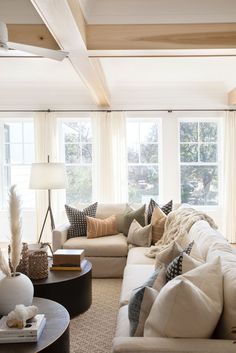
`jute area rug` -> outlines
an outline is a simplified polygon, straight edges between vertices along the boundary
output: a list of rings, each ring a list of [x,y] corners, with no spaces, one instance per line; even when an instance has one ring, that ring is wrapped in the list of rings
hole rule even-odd
[[[112,345],[116,324],[116,319],[118,311],[120,292],[122,280],[120,279],[92,279],[92,286],[93,294],[92,305],[88,311],[71,320],[70,325],[70,353],[111,353]]]

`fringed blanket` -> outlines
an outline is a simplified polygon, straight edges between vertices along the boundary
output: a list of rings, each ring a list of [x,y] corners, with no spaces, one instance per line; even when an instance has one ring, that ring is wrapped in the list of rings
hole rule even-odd
[[[162,238],[151,247],[146,254],[147,257],[155,258],[156,253],[162,250],[174,241],[181,243],[182,240],[187,237],[188,233],[190,229],[194,223],[200,220],[204,220],[208,222],[212,228],[217,229],[217,226],[211,217],[202,212],[196,210],[192,208],[181,208],[174,211],[170,212],[167,217],[165,224],[164,232]]]

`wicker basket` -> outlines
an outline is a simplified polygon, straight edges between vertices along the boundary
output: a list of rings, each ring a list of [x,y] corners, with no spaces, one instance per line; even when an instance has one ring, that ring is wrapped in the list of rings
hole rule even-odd
[[[46,252],[42,250],[38,250],[40,251],[36,251],[30,252],[29,257],[29,271],[28,276],[32,279],[43,279],[47,277],[48,277],[48,257]]]

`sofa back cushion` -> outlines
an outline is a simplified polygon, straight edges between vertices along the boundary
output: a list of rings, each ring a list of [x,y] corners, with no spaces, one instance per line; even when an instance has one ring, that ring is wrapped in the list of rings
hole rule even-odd
[[[192,227],[189,233],[190,239],[195,241],[198,247],[198,249],[205,261],[209,262],[218,256],[221,258],[221,262],[223,277],[223,282],[224,300],[223,311],[214,335],[218,338],[225,339],[236,339],[236,333],[233,327],[236,327],[236,254],[225,238],[217,231],[211,228],[209,224],[205,221],[202,220],[195,223]]]

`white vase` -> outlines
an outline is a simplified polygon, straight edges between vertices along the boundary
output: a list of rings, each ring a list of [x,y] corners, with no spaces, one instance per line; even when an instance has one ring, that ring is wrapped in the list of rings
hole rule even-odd
[[[10,277],[4,276],[0,281],[0,315],[7,315],[10,311],[14,310],[16,305],[20,304],[24,304],[26,306],[32,305],[33,296],[34,292],[34,288],[32,283],[30,279],[25,275],[21,273],[17,272],[15,277]]]

